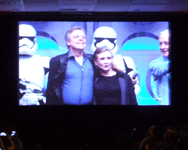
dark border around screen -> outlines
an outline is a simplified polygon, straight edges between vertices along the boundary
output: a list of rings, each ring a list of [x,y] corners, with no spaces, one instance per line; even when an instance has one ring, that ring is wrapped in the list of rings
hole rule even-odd
[[[5,62],[6,65],[3,66],[6,71],[2,76],[5,80],[3,94],[3,105],[8,105],[8,107],[14,108],[18,106],[16,99],[17,99],[17,79],[18,65],[17,67],[18,59],[18,55],[16,50],[15,50],[18,46],[17,40],[18,30],[18,21],[170,21],[170,29],[172,34],[171,43],[172,50],[171,57],[172,62],[171,63],[172,76],[171,85],[172,89],[171,94],[171,107],[179,107],[187,105],[186,94],[183,82],[185,78],[182,74],[183,74],[184,67],[180,65],[183,61],[186,55],[184,51],[187,48],[185,40],[186,38],[185,34],[182,34],[188,31],[185,31],[187,23],[186,19],[188,15],[186,13],[178,12],[180,13],[170,12],[164,12],[160,13],[154,12],[144,12],[140,13],[140,12],[135,13],[121,12],[102,12],[104,13],[96,12],[92,12],[84,13],[86,12],[72,13],[38,12],[23,12],[17,13],[5,12],[0,15],[3,21],[1,27],[3,30],[3,35],[4,35],[2,47],[6,50],[2,57],[2,62]],[[43,106],[46,107],[57,107],[55,106]],[[117,108],[126,106],[117,106]],[[177,76],[181,76],[181,78],[177,78]],[[113,106],[111,108],[107,107],[110,109],[116,106]]]

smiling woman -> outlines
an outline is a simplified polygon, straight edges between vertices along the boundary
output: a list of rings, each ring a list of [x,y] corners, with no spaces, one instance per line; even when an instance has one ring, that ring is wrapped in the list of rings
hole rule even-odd
[[[94,53],[94,61],[98,71],[96,71],[98,74],[95,80],[94,87],[94,92],[95,104],[98,105],[137,105],[136,97],[134,91],[134,86],[129,76],[121,71],[115,66],[113,64],[112,60],[113,58],[111,50],[107,47],[105,46],[103,47],[97,48],[95,52]]]
[[[98,52],[99,50],[99,49],[95,52],[98,53],[98,54],[96,54],[95,63],[96,66],[100,68],[101,74],[101,75],[106,76],[111,76],[116,74],[116,73],[112,68],[112,54],[111,52],[106,50],[106,51],[99,53]]]

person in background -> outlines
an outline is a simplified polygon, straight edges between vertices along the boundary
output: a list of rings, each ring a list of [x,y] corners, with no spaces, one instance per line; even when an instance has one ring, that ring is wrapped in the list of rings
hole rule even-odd
[[[70,105],[87,105],[92,104],[93,94],[93,82],[94,78],[93,61],[93,56],[89,54],[84,54],[84,50],[86,46],[86,37],[84,29],[80,27],[75,26],[67,31],[65,38],[69,51],[65,54],[59,55],[55,57],[50,60],[50,65],[48,81],[47,88],[46,97],[47,95],[47,105],[65,105],[63,104]]]
[[[97,48],[94,53],[94,61],[96,68],[97,66],[96,73],[96,77],[94,85],[94,97],[96,105],[138,105],[134,91],[134,86],[131,80],[131,79],[127,73],[124,73],[114,65],[113,64],[113,55],[111,51],[108,47],[104,46],[103,47]]]
[[[18,132],[13,125],[9,125],[6,129],[7,134],[9,135],[14,145],[15,149],[13,150],[23,150],[24,149],[23,146],[22,142],[19,136]]]
[[[170,94],[169,85],[171,77],[170,66],[170,61],[169,57],[170,53],[170,39],[171,35],[169,30],[165,30],[161,32],[158,39],[159,43],[160,53],[161,51],[161,56],[158,58],[150,62],[149,67],[149,69],[154,78],[155,83],[156,85],[159,103],[161,105],[170,105]]]

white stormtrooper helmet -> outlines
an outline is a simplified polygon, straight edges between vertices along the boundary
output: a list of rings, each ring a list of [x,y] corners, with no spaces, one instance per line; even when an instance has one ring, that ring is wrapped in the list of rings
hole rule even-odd
[[[35,29],[30,25],[24,24],[20,24],[19,27],[19,55],[34,55],[35,51],[37,50],[38,46],[36,42],[36,33],[37,33]]]
[[[91,48],[93,52],[97,49],[96,48],[105,46],[109,47],[112,51],[113,55],[115,55],[118,49],[117,42],[117,34],[114,30],[113,28],[105,26],[101,27],[100,27],[96,29],[94,33],[93,40],[91,47]]]

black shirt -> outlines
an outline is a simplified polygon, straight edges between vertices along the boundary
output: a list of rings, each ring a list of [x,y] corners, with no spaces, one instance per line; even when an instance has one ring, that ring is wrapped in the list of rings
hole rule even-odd
[[[116,75],[108,77],[100,75],[98,80],[97,81],[94,85],[94,93],[96,105],[120,105],[121,103],[121,90],[117,75],[116,73]]]

